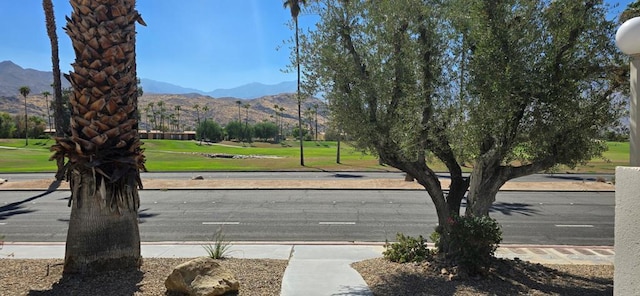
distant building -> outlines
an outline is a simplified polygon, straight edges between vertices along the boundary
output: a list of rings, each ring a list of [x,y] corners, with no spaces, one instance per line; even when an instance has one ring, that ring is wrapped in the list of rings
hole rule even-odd
[[[144,130],[139,130],[138,132],[141,139],[159,139],[182,140],[195,140],[196,135],[195,131],[171,132],[164,132],[156,130],[152,130],[148,131]]]

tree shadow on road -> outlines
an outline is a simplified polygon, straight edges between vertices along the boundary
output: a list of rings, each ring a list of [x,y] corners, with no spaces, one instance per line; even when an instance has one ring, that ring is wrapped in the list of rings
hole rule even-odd
[[[146,220],[144,219],[152,218],[159,215],[158,213],[154,213],[146,212],[150,209],[146,208],[148,209],[139,209],[138,212],[138,219],[139,217],[138,223],[141,224],[146,222]],[[64,219],[60,218],[56,220],[60,222],[66,222],[67,224],[70,220],[68,219]]]
[[[531,216],[540,212],[537,209],[531,208],[532,205],[524,203],[517,203],[499,202],[495,202],[490,209],[490,212],[499,212],[505,215],[510,216],[514,214],[518,214],[526,216]]]
[[[597,178],[595,177],[590,177],[586,178],[578,176],[564,175],[548,175],[544,177],[546,178],[555,179],[565,180],[582,181],[597,181]]]
[[[21,201],[11,203],[0,207],[0,220],[5,220],[12,216],[34,212],[36,210],[24,209],[24,204],[45,196],[51,193],[56,191],[59,187],[62,181],[53,181],[45,192],[25,199]]]

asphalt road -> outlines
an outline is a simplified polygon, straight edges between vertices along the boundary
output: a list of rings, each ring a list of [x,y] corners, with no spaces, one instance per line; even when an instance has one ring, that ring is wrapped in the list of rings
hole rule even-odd
[[[404,173],[400,172],[147,172],[140,174],[143,179],[159,179],[188,180],[196,176],[201,176],[206,179],[274,180],[322,180],[347,179],[404,179]],[[594,181],[599,177],[605,178],[608,182],[614,176],[610,174],[534,174],[515,179],[512,181],[525,182],[551,182],[574,181]],[[0,174],[0,179],[5,179],[11,181],[23,181],[43,179],[52,179],[55,173],[14,173],[12,174]],[[449,175],[445,173],[438,174],[443,178],[447,178]]]
[[[396,231],[415,236],[421,235],[429,236],[437,222],[434,207],[424,191],[358,190],[141,190],[140,229],[142,241],[200,241],[211,240],[217,230],[221,228],[229,241],[382,241],[394,239]],[[503,243],[570,245],[614,245],[614,192],[500,192],[491,214],[503,227]],[[68,191],[58,191],[42,196],[37,191],[0,191],[0,232],[7,241],[65,241],[67,225],[70,210],[67,206]]]

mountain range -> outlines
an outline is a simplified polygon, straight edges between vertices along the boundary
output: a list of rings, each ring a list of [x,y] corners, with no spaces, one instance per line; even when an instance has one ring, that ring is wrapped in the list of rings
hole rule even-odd
[[[231,121],[246,121],[251,124],[268,121],[273,123],[277,117],[282,120],[284,126],[289,129],[297,125],[297,101],[294,93],[296,86],[295,82],[285,82],[274,85],[266,85],[258,83],[253,83],[234,88],[217,90],[210,92],[203,92],[199,90],[186,88],[168,83],[145,79],[141,79],[144,94],[139,98],[138,105],[142,116],[139,128],[145,129],[149,127],[149,118],[146,114],[153,113],[150,109],[158,110],[162,104],[167,117],[173,114],[179,118],[181,129],[193,129],[199,120],[208,119],[224,125]],[[27,111],[29,115],[35,115],[47,119],[47,102],[41,94],[45,91],[53,92],[51,88],[52,72],[40,71],[32,69],[24,69],[10,61],[0,62],[0,112],[6,112],[13,116],[24,112],[24,101],[18,90],[22,85],[30,86],[31,92],[27,99]],[[326,106],[320,99],[309,97],[303,101],[302,110],[308,112],[318,106],[318,114],[317,118],[319,129],[323,130],[327,123],[326,113]],[[69,83],[63,78],[63,87],[70,87]],[[277,116],[274,109],[276,105],[281,109]],[[53,97],[48,97],[49,102]],[[310,124],[308,119],[305,124]]]
[[[287,81],[276,84],[270,85],[255,82],[233,88],[221,89],[217,89],[209,92],[191,88],[187,88],[166,82],[158,81],[150,79],[141,78],[141,84],[145,93],[154,94],[194,94],[213,97],[230,97],[242,99],[251,99],[283,93],[291,93],[295,92],[297,86],[295,81]],[[0,64],[0,97],[12,97],[19,96],[18,89],[22,86],[29,86],[32,94],[39,94],[45,91],[53,92],[50,86],[52,82],[52,71],[41,71],[33,69],[25,69],[18,65],[10,61],[2,61]],[[67,80],[63,78],[62,81],[63,87],[71,87]]]
[[[197,94],[214,97],[231,97],[243,99],[252,99],[262,97],[267,95],[271,95],[283,93],[292,93],[296,91],[297,86],[296,81],[287,81],[276,84],[270,85],[255,82],[232,88],[222,89],[218,89],[208,92],[196,89],[186,88],[169,83],[142,78],[141,80],[141,84],[145,93],[160,94]]]

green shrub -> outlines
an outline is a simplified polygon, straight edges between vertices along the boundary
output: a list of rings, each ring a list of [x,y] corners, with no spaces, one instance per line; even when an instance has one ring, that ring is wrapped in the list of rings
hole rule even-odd
[[[497,248],[502,239],[502,232],[499,225],[496,220],[487,216],[478,217],[472,216],[454,216],[448,220],[451,227],[449,235],[450,241],[449,256],[461,267],[465,269],[471,274],[476,274],[481,272],[489,266]]]
[[[214,242],[212,246],[212,244],[204,245],[203,247],[207,253],[208,257],[215,259],[224,259],[230,248],[230,242],[226,241],[225,237],[222,233],[222,231],[218,231],[214,236]]]
[[[420,262],[431,258],[432,252],[427,248],[427,243],[421,235],[417,238],[409,236],[405,236],[401,233],[397,233],[396,238],[397,242],[391,243],[387,242],[385,245],[385,250],[383,253],[384,258],[391,261],[400,263],[415,262]]]
[[[440,247],[440,233],[437,231],[435,231],[430,234],[429,239],[435,245],[436,249],[439,249]]]

